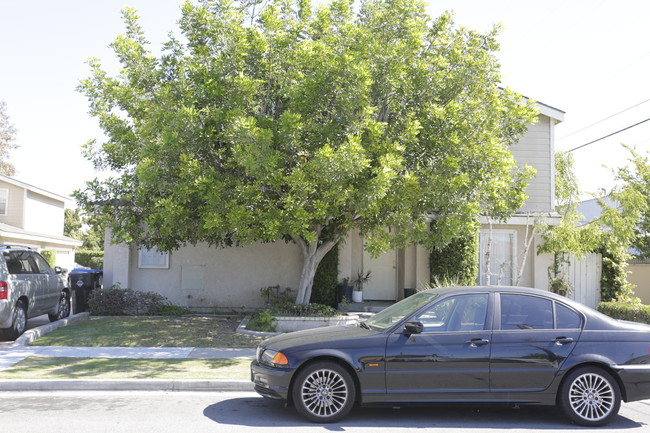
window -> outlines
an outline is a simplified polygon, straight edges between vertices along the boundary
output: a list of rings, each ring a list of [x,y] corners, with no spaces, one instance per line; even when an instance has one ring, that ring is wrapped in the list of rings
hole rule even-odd
[[[501,294],[501,330],[526,329],[554,329],[553,310],[553,301],[536,297],[523,295]]]
[[[152,249],[143,248],[139,250],[139,257],[138,264],[139,268],[169,269],[169,254],[165,252],[160,252],[154,247],[150,248]]]
[[[2,188],[1,190],[0,188],[0,215],[5,216],[8,214],[8,189],[6,189]]]
[[[31,274],[35,273],[32,265],[33,261],[29,253],[24,251],[20,252],[16,251],[4,251],[4,256],[9,274]]]
[[[487,314],[488,294],[472,294],[470,295],[461,295],[442,300],[418,316],[416,320],[422,323],[424,327],[424,332],[462,332],[484,330]]]
[[[53,270],[52,269],[44,258],[38,254],[33,254],[32,256],[34,260],[35,264],[35,266],[40,274],[50,274],[48,275],[54,274]]]
[[[561,304],[556,303],[556,329],[580,329],[582,321],[580,317],[576,312]]]
[[[515,256],[516,258],[516,231],[510,230],[492,229],[494,230],[481,230],[480,236],[479,279],[479,284],[484,285],[513,285],[516,271]],[[488,279],[488,256],[489,258],[489,282]]]

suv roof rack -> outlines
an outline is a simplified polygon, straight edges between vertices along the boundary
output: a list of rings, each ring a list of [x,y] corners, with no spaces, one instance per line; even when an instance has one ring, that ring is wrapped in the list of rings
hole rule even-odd
[[[27,249],[32,250],[32,248],[28,246],[24,245],[14,244],[0,244],[0,248],[5,249]]]

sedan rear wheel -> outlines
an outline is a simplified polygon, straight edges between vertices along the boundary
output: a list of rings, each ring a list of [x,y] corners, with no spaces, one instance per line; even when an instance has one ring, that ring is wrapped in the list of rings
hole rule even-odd
[[[356,394],[354,382],[349,372],[339,364],[327,361],[322,361],[308,366],[297,375],[292,392],[293,401],[298,412],[304,417],[314,422],[325,423],[338,421],[348,414],[354,405]]]
[[[586,367],[574,371],[566,378],[560,390],[559,403],[562,410],[575,423],[585,426],[601,426],[607,424],[618,413],[621,402],[621,393],[617,382],[608,372],[596,367]]]

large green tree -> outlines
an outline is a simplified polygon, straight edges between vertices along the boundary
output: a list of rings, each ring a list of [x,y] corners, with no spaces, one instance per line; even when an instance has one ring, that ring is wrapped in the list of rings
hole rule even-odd
[[[96,59],[89,61],[93,72],[80,86],[107,137],[106,142],[90,142],[85,150],[95,165],[118,173],[109,179],[92,181],[77,197],[81,203],[104,215],[115,240],[169,250],[200,242],[222,246],[284,240],[299,244],[304,257],[297,302],[309,302],[313,277],[319,262],[351,229],[359,229],[372,253],[413,242],[439,245],[476,230],[481,211],[504,218],[521,204],[531,170],[518,168],[508,148],[537,116],[532,102],[499,86],[497,28],[483,35],[455,25],[450,13],[431,20],[422,1],[407,0],[336,1],[314,9],[307,0],[271,0],[266,3],[207,0],[184,3],[179,24],[182,37],[170,37],[159,57],[151,53],[134,9],[123,10],[127,30],[112,45],[124,69],[111,77]],[[436,231],[428,230],[430,219],[436,218]]]

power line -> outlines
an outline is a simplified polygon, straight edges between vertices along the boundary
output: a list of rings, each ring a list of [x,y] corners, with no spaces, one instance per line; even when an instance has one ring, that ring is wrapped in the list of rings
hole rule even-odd
[[[650,117],[646,119],[641,121],[637,123],[624,128],[599,138],[587,143],[571,149],[566,152],[572,152],[602,140],[635,127],[644,123],[650,121]]]
[[[562,140],[578,133],[596,125],[610,119],[636,107],[650,101],[650,98],[643,101],[625,109],[615,114],[609,116],[596,122],[571,133],[560,138],[556,139],[556,142]]]

